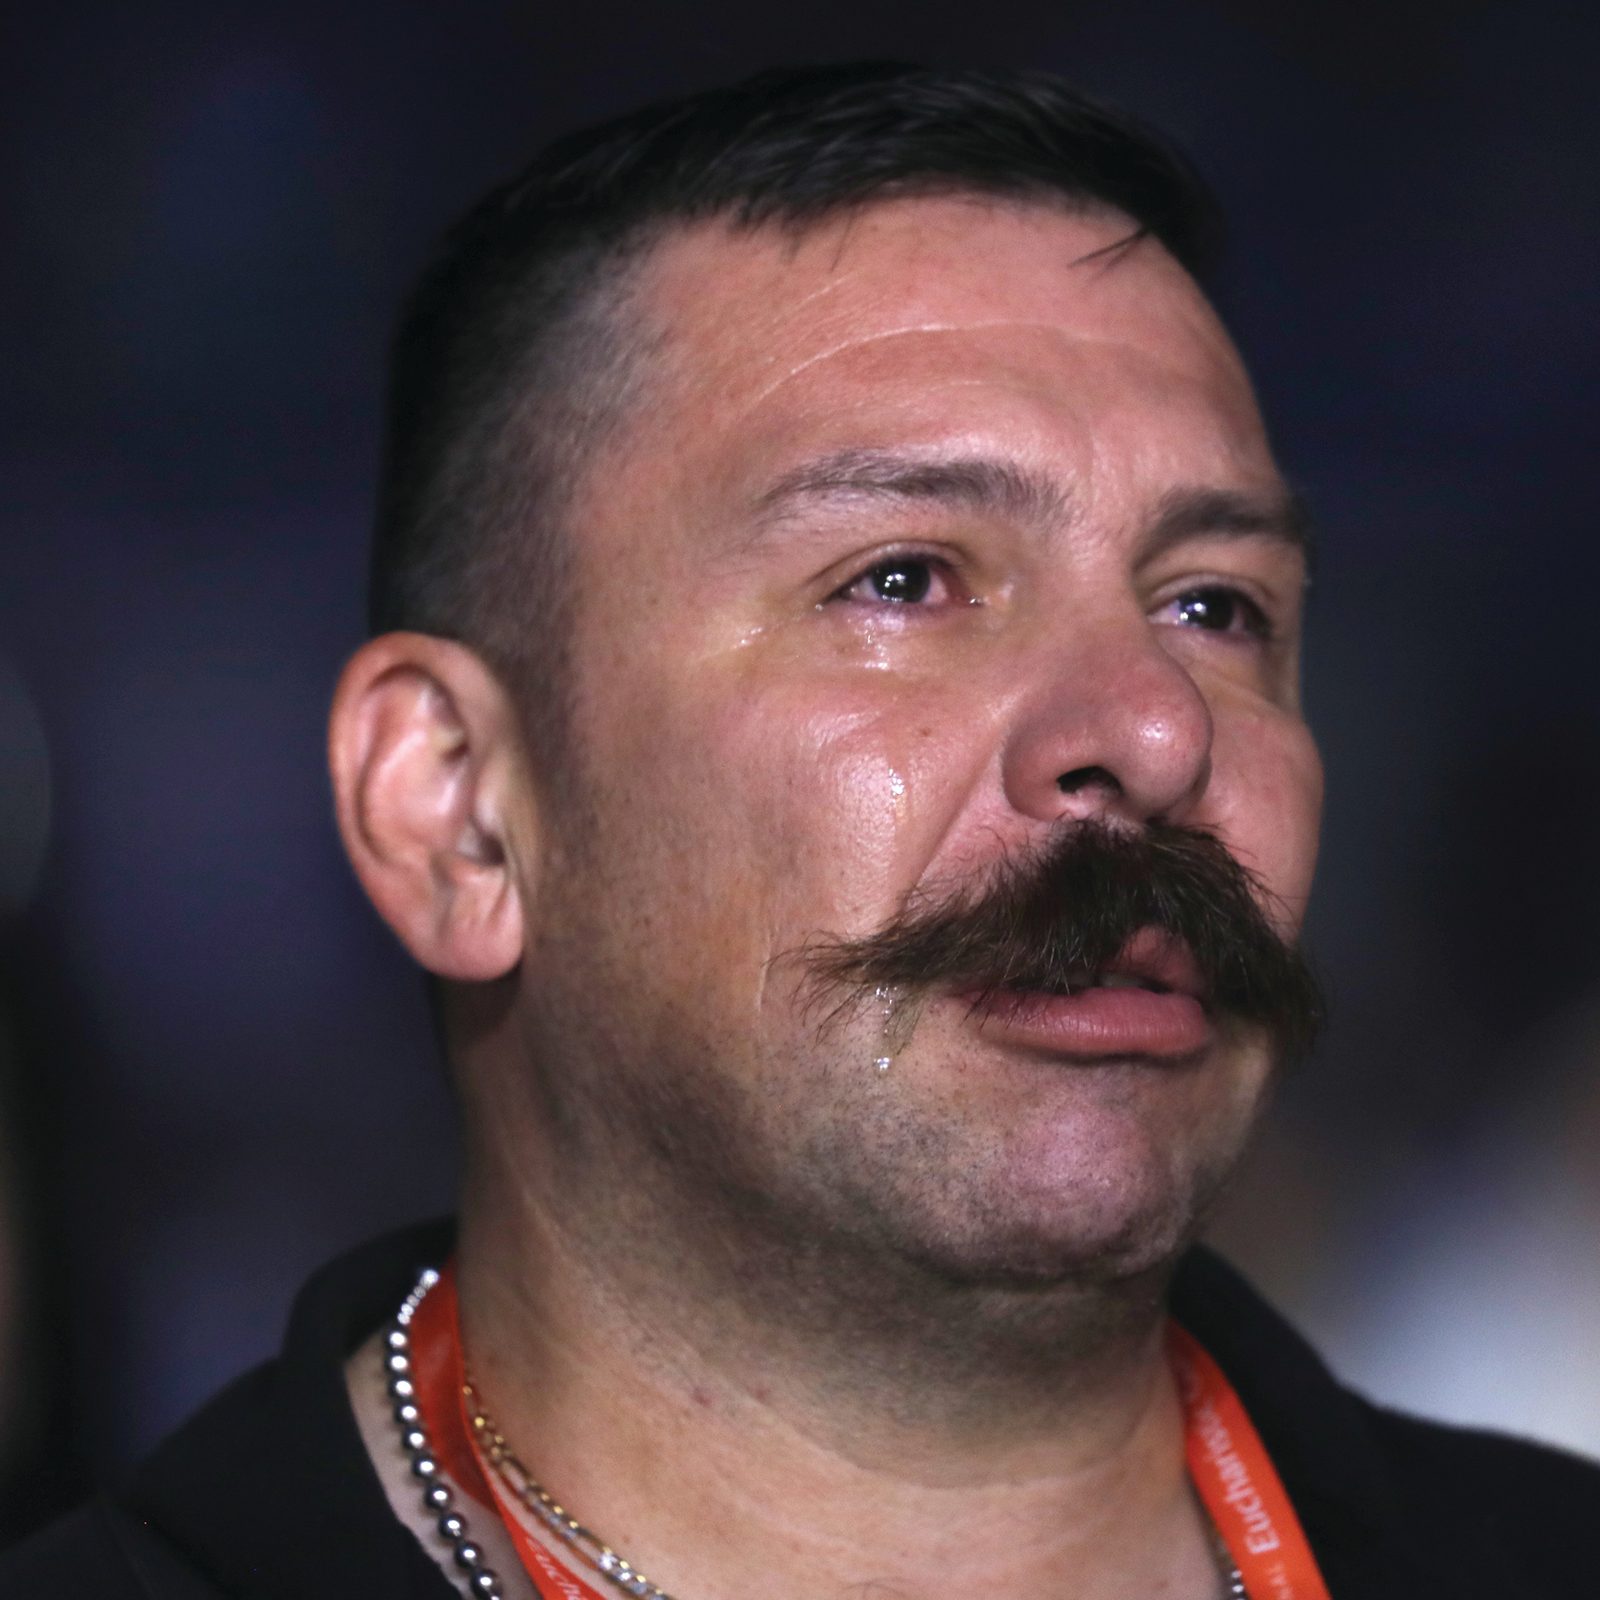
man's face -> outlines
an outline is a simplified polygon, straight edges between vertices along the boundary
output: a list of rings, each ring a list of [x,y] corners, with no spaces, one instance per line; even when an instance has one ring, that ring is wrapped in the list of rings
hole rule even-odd
[[[1320,793],[1320,767],[1298,705],[1297,659],[1304,567],[1246,376],[1226,335],[1187,275],[1152,241],[1106,251],[1130,232],[1126,219],[959,198],[886,202],[796,234],[702,226],[666,239],[645,268],[640,314],[651,338],[645,394],[591,465],[569,520],[575,551],[570,774],[546,790],[519,1001],[529,1064],[573,1154],[573,1183],[692,1201],[692,1214],[921,1264],[948,1278],[1136,1270],[1173,1252],[1241,1148],[1272,1070],[1263,1032],[1179,997],[1123,992],[1008,1011],[939,992],[889,1018],[892,1002],[834,1009],[806,982],[805,949],[874,933],[908,905],[969,892],[1082,820],[1135,830],[1155,820],[1210,829],[1258,878],[1277,929],[1293,934],[1311,881]]]

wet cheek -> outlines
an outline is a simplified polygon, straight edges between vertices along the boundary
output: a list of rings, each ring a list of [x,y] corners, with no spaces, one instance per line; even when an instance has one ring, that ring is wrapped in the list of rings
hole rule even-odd
[[[663,669],[632,673],[626,715],[615,732],[610,770],[641,774],[630,822],[661,845],[680,906],[691,900],[703,916],[714,901],[718,917],[773,945],[816,931],[858,934],[880,926],[920,876],[959,805],[967,766],[965,743],[952,732],[973,722],[926,680],[860,669],[862,664],[792,660],[782,639],[767,638],[757,647],[704,662],[688,681]]]
[[[798,721],[795,738],[781,751],[765,748],[757,790],[770,798],[770,804],[748,818],[753,843],[760,841],[783,862],[783,875],[772,885],[776,909],[782,918],[840,932],[860,932],[877,925],[894,907],[907,882],[909,843],[919,812],[920,786],[911,753],[882,740],[871,719],[845,720],[829,717]]]

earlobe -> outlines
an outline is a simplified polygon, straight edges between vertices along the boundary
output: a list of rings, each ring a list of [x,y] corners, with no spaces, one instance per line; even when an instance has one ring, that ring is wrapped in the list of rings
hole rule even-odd
[[[329,753],[339,830],[355,871],[376,908],[417,961],[440,977],[488,982],[516,967],[522,953],[524,870],[530,863],[531,804],[517,719],[505,690],[481,659],[463,645],[423,634],[392,633],[367,642],[347,664],[335,694],[329,729]]]

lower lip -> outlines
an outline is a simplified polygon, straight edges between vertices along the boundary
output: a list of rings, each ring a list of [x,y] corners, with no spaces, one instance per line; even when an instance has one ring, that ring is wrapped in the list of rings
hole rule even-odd
[[[983,1035],[1065,1056],[1093,1058],[1126,1057],[1180,1058],[1198,1053],[1212,1041],[1212,1027],[1203,1007],[1194,997],[1175,992],[1158,993],[1139,989],[1092,988],[1072,995],[1008,991],[965,998]]]

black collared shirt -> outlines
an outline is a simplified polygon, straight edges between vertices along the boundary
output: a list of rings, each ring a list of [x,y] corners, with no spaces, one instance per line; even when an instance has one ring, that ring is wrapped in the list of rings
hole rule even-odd
[[[450,1246],[450,1226],[436,1223],[379,1240],[319,1271],[296,1301],[281,1356],[241,1378],[168,1440],[124,1485],[0,1558],[0,1600],[218,1600],[457,1600],[458,1592],[413,1535],[396,1520],[359,1435],[344,1385],[343,1362],[396,1308],[424,1266],[442,1261]],[[1291,1497],[1334,1600],[1570,1600],[1600,1594],[1600,1467],[1556,1451],[1491,1434],[1427,1424],[1371,1405],[1336,1383],[1311,1349],[1231,1269],[1206,1250],[1194,1250],[1175,1281],[1172,1311],[1223,1368],[1247,1409]]]

